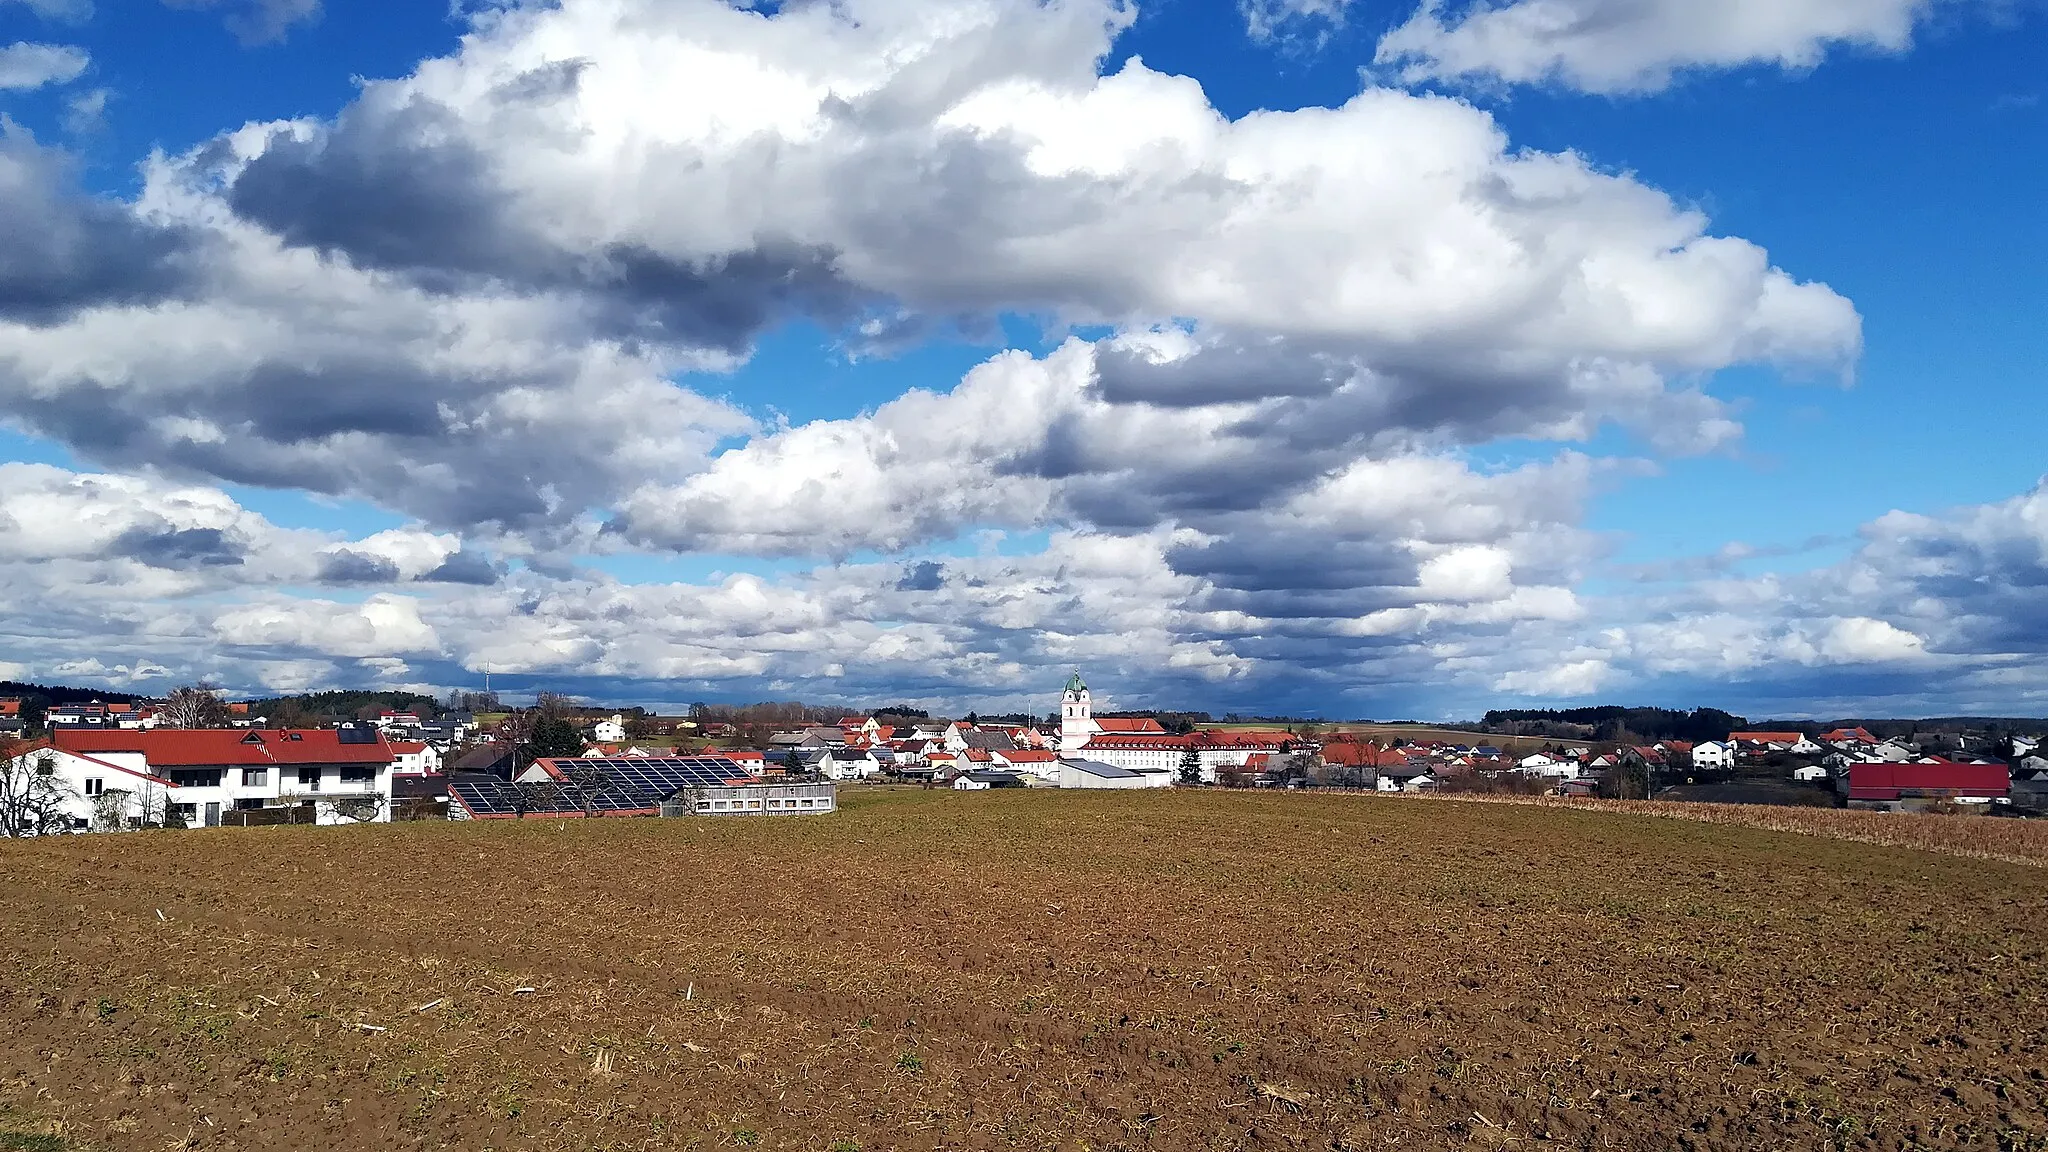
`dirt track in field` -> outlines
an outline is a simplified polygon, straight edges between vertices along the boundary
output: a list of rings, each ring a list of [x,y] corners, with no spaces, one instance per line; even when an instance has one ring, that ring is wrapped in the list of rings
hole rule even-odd
[[[831,1149],[1905,1148],[2048,1149],[2048,888],[2040,869],[1745,829],[1540,808],[1285,795],[911,792],[858,798],[835,817],[778,820],[621,820],[156,833],[0,845],[9,884],[0,912],[6,1034],[0,1037],[0,1132],[55,1134],[68,1149]]]

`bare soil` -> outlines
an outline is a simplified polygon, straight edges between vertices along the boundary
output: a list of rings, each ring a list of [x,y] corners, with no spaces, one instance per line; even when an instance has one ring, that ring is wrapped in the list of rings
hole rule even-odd
[[[560,821],[145,833],[0,844],[8,885],[0,907],[0,1148],[72,1149],[849,1149],[1912,1148],[2048,1149],[2048,885],[2040,868],[1746,828],[1547,807],[1264,794],[906,791],[864,796],[829,818]]]

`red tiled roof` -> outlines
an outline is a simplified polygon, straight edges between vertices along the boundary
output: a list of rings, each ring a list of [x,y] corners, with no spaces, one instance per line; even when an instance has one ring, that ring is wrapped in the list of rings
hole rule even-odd
[[[1149,733],[1162,734],[1166,731],[1155,719],[1147,717],[1143,718],[1099,718],[1094,721],[1104,733]]]
[[[1376,745],[1344,742],[1325,745],[1321,752],[1324,763],[1344,767],[1388,767],[1405,765],[1408,756],[1402,751],[1380,748]]]
[[[1850,800],[1895,801],[1908,793],[1923,795],[1934,794],[2004,797],[2010,794],[2010,774],[2005,764],[1966,764],[1949,761],[1930,763],[1859,762],[1850,764]]]
[[[1296,737],[1282,730],[1249,730],[1237,731],[1205,730],[1197,735],[1199,746],[1210,748],[1226,748],[1235,747],[1272,748],[1294,741]]]
[[[1875,737],[1865,729],[1859,727],[1848,729],[1836,729],[1824,734],[1820,739],[1827,742],[1836,743],[1850,741],[1856,741],[1873,744],[1877,743]]]
[[[1803,733],[1793,732],[1736,732],[1730,734],[1729,740],[1738,742],[1794,744],[1804,738]]]
[[[63,751],[87,753],[140,752],[152,768],[284,764],[384,764],[393,761],[392,749],[380,738],[373,743],[343,745],[334,729],[260,730],[256,729],[136,730],[60,730],[53,735],[53,743]]]
[[[1101,733],[1093,735],[1083,748],[1146,750],[1164,750],[1185,749],[1194,738],[1189,736],[1178,736],[1167,734],[1162,731],[1155,733]]]
[[[1027,750],[1021,749],[1001,752],[1005,760],[1013,764],[1024,763],[1050,763],[1057,760],[1057,754],[1048,750]]]
[[[389,742],[388,746],[395,755],[416,755],[425,751],[427,747],[426,742],[399,741],[401,742]]]

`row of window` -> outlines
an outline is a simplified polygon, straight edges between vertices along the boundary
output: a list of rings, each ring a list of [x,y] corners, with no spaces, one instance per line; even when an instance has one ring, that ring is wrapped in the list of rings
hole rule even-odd
[[[727,811],[762,810],[764,801],[758,800],[724,800],[698,801],[697,811]],[[831,800],[823,798],[801,798],[779,799],[772,798],[766,801],[767,810],[810,809],[816,807],[830,807]]]
[[[175,787],[221,787],[224,783],[225,770],[171,770],[167,775]],[[370,768],[341,768],[336,776],[341,784],[359,784],[374,783],[376,771]],[[268,782],[268,772],[264,769],[244,769],[242,773],[242,787],[265,787]],[[321,772],[316,768],[298,770],[297,779],[299,787],[317,791],[321,782]],[[83,794],[87,797],[99,797],[105,790],[104,778],[88,778],[83,779]]]

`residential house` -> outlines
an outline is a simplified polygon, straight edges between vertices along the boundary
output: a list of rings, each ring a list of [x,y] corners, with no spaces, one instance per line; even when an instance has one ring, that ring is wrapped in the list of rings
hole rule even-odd
[[[879,761],[869,749],[843,748],[827,749],[816,765],[816,771],[830,780],[838,781],[870,779],[880,774],[882,769]]]
[[[451,772],[461,774],[491,775],[506,779],[510,778],[516,761],[514,748],[510,744],[496,741],[485,741],[463,751],[448,767]]]
[[[623,743],[627,737],[625,720],[621,714],[614,714],[608,718],[597,721],[592,727],[592,738],[599,743]]]
[[[966,791],[1024,787],[1026,782],[1017,773],[992,770],[978,770],[961,774],[953,780],[952,787],[956,790]]]
[[[999,769],[1028,774],[1044,781],[1056,783],[1059,776],[1059,759],[1055,752],[1043,749],[1013,749],[1004,751],[993,751],[989,753],[992,763]]]
[[[387,740],[394,757],[393,771],[410,774],[439,774],[442,770],[443,756],[441,751],[422,741]]]
[[[82,828],[152,818],[151,804],[172,804],[189,824],[209,826],[246,821],[239,813],[290,807],[312,809],[309,821],[323,824],[389,820],[394,753],[374,729],[178,730],[63,729],[52,733],[55,772],[75,794],[74,826]],[[110,792],[127,794],[114,802],[102,799]],[[107,767],[120,768],[118,775],[107,775]]]
[[[1787,753],[1795,755],[1819,755],[1825,750],[1801,732],[1731,732],[1729,739],[1737,748],[1739,754],[1757,758],[1773,753]]]
[[[1400,765],[1382,765],[1378,770],[1376,786],[1378,791],[1385,792],[1421,791],[1434,786],[1435,781],[1426,762],[1419,758],[1406,758]],[[1428,785],[1410,786],[1427,779]]]
[[[881,726],[873,716],[863,717],[856,716],[840,718],[835,726],[842,734],[842,738],[849,744],[858,741],[871,743],[886,737],[881,734]]]
[[[746,749],[706,749],[704,754],[730,759],[744,768],[752,775],[757,777],[764,774],[767,764],[764,753],[758,750]]]
[[[1732,742],[1704,741],[1695,744],[1690,752],[1694,769],[1705,771],[1720,771],[1731,770],[1735,764],[1735,749]]]
[[[114,722],[105,704],[97,701],[50,705],[46,711],[45,718],[46,727],[53,729],[104,728],[114,726]]]

